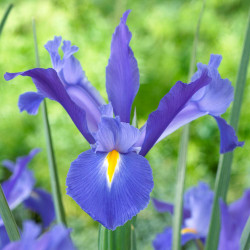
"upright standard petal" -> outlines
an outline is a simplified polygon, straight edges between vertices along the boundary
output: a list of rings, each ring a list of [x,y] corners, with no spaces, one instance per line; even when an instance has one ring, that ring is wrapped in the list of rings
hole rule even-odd
[[[212,80],[208,75],[208,71],[204,70],[200,78],[197,80],[189,84],[186,84],[179,81],[172,87],[169,93],[164,96],[160,102],[158,107],[156,111],[152,112],[149,116],[146,125],[145,137],[140,154],[145,156],[149,150],[150,150],[160,137],[162,134],[173,120],[181,111],[190,100],[195,93],[200,89],[208,84]]]
[[[38,90],[39,94],[43,95],[43,96],[56,101],[60,103],[68,113],[76,126],[89,143],[95,143],[94,139],[88,128],[85,111],[75,104],[71,99],[60,80],[55,70],[50,68],[48,69],[37,68],[23,72],[15,73],[5,73],[5,80],[10,80],[14,78],[19,75],[31,77]]]
[[[63,50],[63,57],[61,60],[58,50],[61,44],[61,37],[55,37],[54,40],[48,42],[45,46],[51,56],[52,63],[54,68],[57,72],[59,77],[67,91],[71,99],[81,108],[86,112],[86,116],[89,130],[94,133],[97,129],[97,126],[100,120],[101,116],[99,109],[99,107],[105,103],[105,102],[99,93],[91,84],[88,80],[85,73],[82,68],[80,62],[75,58],[73,54],[78,51],[78,47],[72,46],[70,41],[63,41],[62,52]]]
[[[127,18],[130,11],[126,11],[121,19],[120,23],[117,27],[113,35],[111,46],[111,52],[108,64],[106,68],[106,87],[108,95],[109,101],[111,102],[114,109],[114,113],[119,116],[122,122],[130,123],[130,116],[132,104],[135,97],[138,91],[139,87],[139,72],[137,62],[135,58],[132,50],[129,45],[132,35],[127,26],[126,23]]]
[[[66,180],[67,187],[67,194],[71,196],[85,212],[89,214],[93,219],[98,221],[107,228],[113,230],[117,227],[122,225],[129,220],[147,206],[150,198],[150,193],[153,187],[153,183],[152,172],[148,162],[145,158],[133,152],[123,154],[113,151],[109,153],[95,153],[91,150],[83,153],[72,163]]]
[[[29,197],[24,201],[24,205],[29,209],[40,215],[42,220],[43,226],[45,228],[47,228],[55,218],[55,211],[53,202],[52,198],[50,194],[44,190],[39,188],[34,188],[31,193]]]

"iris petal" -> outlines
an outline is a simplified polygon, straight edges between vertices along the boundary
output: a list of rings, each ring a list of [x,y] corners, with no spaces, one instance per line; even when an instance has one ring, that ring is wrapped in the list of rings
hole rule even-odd
[[[153,242],[153,246],[155,250],[172,250],[172,241],[173,235],[172,228],[166,228],[162,233],[158,234]],[[192,233],[185,233],[181,234],[181,245],[185,245],[190,240],[198,238],[196,234]]]
[[[48,98],[54,100],[58,102],[63,106],[70,116],[72,120],[83,135],[89,143],[94,143],[94,139],[89,130],[87,124],[86,115],[85,111],[75,104],[71,99],[66,91],[57,74],[54,69],[47,69],[38,68],[30,70],[24,72],[14,73],[6,73],[4,77],[7,81],[12,79],[19,75],[31,77],[39,92],[39,93]]]
[[[200,182],[198,186],[197,187],[193,187],[186,191],[184,197],[184,207],[190,210],[190,217],[185,220],[184,223],[185,227],[195,229],[200,237],[204,237],[207,235],[208,231],[211,214],[214,194],[213,193],[213,192],[206,183]]]
[[[234,96],[234,90],[231,83],[228,79],[222,79],[218,71],[218,68],[222,59],[221,55],[215,55],[211,54],[209,64],[207,65],[200,63],[197,64],[198,70],[192,78],[192,81],[198,79],[202,73],[204,69],[208,69],[208,74],[212,79],[210,83],[202,89],[198,91],[192,99],[199,107],[200,112],[201,111],[207,112],[211,115],[218,116],[224,113],[230,104],[233,100]]]
[[[13,209],[17,206],[29,196],[33,188],[35,183],[35,178],[34,180],[33,174],[30,170],[26,169],[27,165],[39,151],[39,149],[33,149],[28,156],[20,157],[17,159],[15,167],[12,175],[7,181],[3,182],[2,187],[9,205],[11,209]]]
[[[185,84],[179,81],[171,88],[170,92],[163,97],[159,104],[157,110],[151,113],[148,118],[146,126],[145,138],[140,153],[141,155],[145,156],[149,150],[150,150],[160,137],[164,131],[178,114],[185,106],[196,92],[201,88],[208,84],[212,80],[208,75],[207,70],[204,70],[200,78],[197,80],[189,84]]]
[[[113,35],[111,46],[111,52],[108,64],[106,68],[106,87],[108,95],[109,100],[112,104],[114,111],[115,115],[119,116],[122,122],[130,123],[130,116],[132,104],[135,97],[138,91],[139,87],[139,72],[137,62],[135,58],[132,50],[129,45],[132,35],[127,26],[126,23],[127,18],[130,11],[126,11],[121,19],[120,23],[117,27]]]
[[[107,228],[113,230],[118,226],[122,225],[146,207],[149,201],[149,196],[153,186],[152,172],[148,162],[145,158],[133,152],[126,154],[120,154],[120,157],[118,169],[115,171],[111,185],[109,185],[107,174],[107,166],[106,161],[107,153],[95,153],[90,150],[79,155],[79,157],[72,163],[66,181],[67,187],[67,194],[71,196],[85,212],[89,214],[93,219],[98,221]]]
[[[10,242],[7,232],[4,225],[0,225],[0,249],[3,249],[4,247],[5,246]]]
[[[233,127],[227,124],[225,120],[220,117],[213,116],[215,119],[218,125],[220,132],[220,153],[223,154],[230,151],[234,150],[237,147],[242,147],[244,144],[244,142],[239,142],[234,129]]]
[[[126,153],[132,151],[136,151],[137,153],[137,147],[133,147],[136,143],[140,136],[140,130],[132,126],[127,123],[121,122],[120,121],[119,117],[114,118],[106,117],[102,117],[101,123],[99,125],[99,129],[95,136],[96,142],[96,146],[95,150],[101,152],[109,152],[113,150],[114,149],[121,153]]]
[[[153,200],[152,198],[153,204],[156,210],[161,213],[168,212],[173,215],[174,211],[174,206],[173,204],[158,200],[153,198]],[[189,217],[190,217],[190,210],[185,207],[183,207],[183,218],[184,220]]]
[[[240,249],[240,239],[245,226],[250,215],[250,189],[245,191],[245,192],[242,198],[234,202],[228,206],[220,199],[221,222],[221,228],[219,246],[218,250],[231,250]]]
[[[42,221],[43,225],[44,228],[48,227],[50,224],[55,218],[55,212],[53,203],[52,198],[50,194],[44,190],[38,188],[34,188],[31,193],[29,197],[24,201],[24,205],[28,208],[37,213],[41,216]]]
[[[19,99],[18,104],[20,111],[21,112],[25,110],[26,111],[31,115],[36,115],[38,111],[38,109],[40,105],[44,98],[44,96],[38,93],[34,92],[27,92],[25,93],[20,95]]]

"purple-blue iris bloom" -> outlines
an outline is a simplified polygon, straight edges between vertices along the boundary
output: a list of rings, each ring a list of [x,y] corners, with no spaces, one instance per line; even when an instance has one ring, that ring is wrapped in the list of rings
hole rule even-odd
[[[48,227],[55,217],[55,213],[52,198],[50,194],[44,190],[39,188],[35,188],[35,179],[33,175],[33,172],[27,169],[27,165],[40,150],[38,149],[33,149],[27,156],[19,157],[17,158],[16,163],[8,160],[3,161],[3,166],[13,173],[12,174],[9,179],[2,183],[2,187],[8,203],[11,210],[15,209],[19,205],[22,203],[27,208],[37,213],[41,216],[42,222],[44,228]],[[0,216],[0,249],[9,242],[9,240],[4,226],[3,221]]]
[[[3,250],[32,250],[36,249],[43,250],[74,250],[75,248],[70,238],[70,230],[65,228],[63,225],[56,225],[49,231],[45,233],[39,237],[40,233],[41,233],[41,229],[38,225],[31,221],[26,221],[23,226],[23,231],[21,235],[21,239],[18,241],[10,243],[3,248]]]
[[[193,239],[199,239],[204,240],[208,232],[209,225],[212,208],[213,200],[214,195],[213,192],[206,183],[200,182],[198,186],[190,188],[186,191],[184,195],[183,214],[183,219],[181,235],[181,244],[183,245],[189,241]],[[172,248],[172,228],[168,226],[163,233],[157,235],[154,241],[153,240],[153,245],[156,250],[164,250],[162,249],[171,250]],[[157,200],[153,199],[154,206],[160,213],[167,212],[173,213],[174,208],[172,204]]]
[[[198,239],[205,243],[208,232],[213,202],[214,194],[213,192],[206,183],[200,182],[198,186],[193,187],[186,191],[184,195],[183,214],[183,220],[181,234],[181,244],[183,245],[193,239]],[[250,190],[246,190],[242,198],[227,206],[223,201],[220,201],[221,211],[221,225],[220,240],[218,250],[236,250],[240,249],[240,238],[245,225],[250,214]],[[172,250],[172,228],[168,227],[160,234],[158,234],[153,242],[154,250]],[[153,199],[154,206],[160,213],[167,212],[173,213],[174,208],[172,204]]]
[[[193,77],[191,83],[187,84],[178,81],[166,95],[162,98],[156,111],[150,114],[146,123],[140,130],[130,125],[131,112],[132,104],[139,88],[139,72],[137,62],[129,45],[132,35],[126,24],[127,17],[130,11],[126,11],[123,16],[113,35],[111,46],[111,52],[106,71],[106,88],[110,104],[104,105],[105,103],[97,91],[89,82],[79,62],[73,55],[79,48],[72,46],[70,41],[63,41],[62,51],[65,55],[61,58],[58,51],[62,41],[61,37],[55,37],[53,41],[49,41],[45,46],[51,57],[53,69],[36,68],[23,72],[5,74],[5,79],[10,80],[19,75],[31,77],[38,91],[26,93],[20,96],[19,107],[21,111],[25,110],[30,114],[36,114],[41,101],[46,97],[60,103],[68,113],[80,132],[91,145],[92,149],[82,153],[71,165],[66,181],[68,194],[94,219],[98,221],[108,228],[113,230],[118,226],[122,225],[146,207],[149,201],[153,183],[152,171],[148,162],[144,157],[156,143],[185,124],[203,115],[210,114],[217,120],[221,135],[221,153],[233,150],[236,146],[242,146],[242,143],[238,141],[234,131],[220,116],[227,108],[233,99],[233,87],[228,79],[222,79],[217,69],[221,60],[221,56],[212,54],[208,65],[198,64],[198,71]]]
[[[240,250],[240,239],[245,226],[250,215],[250,191],[248,188],[245,192],[242,198],[234,202],[228,206],[222,200],[220,201],[221,219],[221,228],[219,244],[219,250]]]

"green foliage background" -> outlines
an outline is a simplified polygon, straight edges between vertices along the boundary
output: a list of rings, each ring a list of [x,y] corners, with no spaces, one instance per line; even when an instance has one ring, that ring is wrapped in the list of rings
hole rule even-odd
[[[43,126],[41,114],[33,117],[24,113],[20,114],[17,105],[19,94],[35,89],[30,79],[19,77],[9,83],[5,82],[3,76],[5,72],[17,72],[35,67],[35,59],[31,21],[34,16],[36,20],[41,66],[45,68],[51,67],[50,58],[43,45],[55,35],[60,35],[81,48],[75,56],[80,60],[88,78],[107,100],[105,89],[105,71],[110,51],[110,45],[112,34],[123,12],[127,9],[132,10],[127,22],[133,35],[131,46],[138,61],[140,72],[140,89],[135,101],[140,126],[143,125],[149,113],[156,109],[160,100],[177,80],[187,81],[192,42],[202,2],[193,0],[163,0],[144,1],[138,0],[118,1],[37,0],[17,0],[0,39],[0,160],[7,159],[15,160],[16,157],[27,154],[35,146],[43,150],[30,164],[30,169],[34,170],[38,185],[50,190]],[[197,57],[197,61],[207,63],[211,53],[220,54],[224,57],[219,70],[223,78],[229,78],[234,86],[242,48],[249,6],[248,0],[208,0],[202,22]],[[48,108],[64,203],[69,227],[73,228],[73,238],[79,249],[96,249],[97,243],[98,224],[82,211],[71,198],[66,195],[65,180],[70,164],[78,155],[89,147],[64,110],[56,103],[49,101]],[[208,116],[192,122],[189,147],[186,186],[196,185],[199,180],[208,182],[213,189],[219,154],[219,134],[215,121]],[[176,169],[180,135],[179,130],[155,146],[147,157],[152,166],[155,186],[151,196],[172,202],[174,197]],[[250,146],[248,142],[250,134],[249,118],[250,112],[250,72],[249,70],[242,109],[241,119],[238,134],[240,140],[245,140],[244,148],[235,150],[228,201],[233,201],[241,196],[244,188],[249,187],[250,170],[249,165]],[[151,204],[138,216],[137,225],[138,249],[151,249],[151,240],[168,225],[172,222],[168,215],[157,214]],[[4,0],[0,1],[0,18],[10,2]],[[0,181],[6,179],[9,173],[0,167]],[[229,110],[223,117],[228,118]]]

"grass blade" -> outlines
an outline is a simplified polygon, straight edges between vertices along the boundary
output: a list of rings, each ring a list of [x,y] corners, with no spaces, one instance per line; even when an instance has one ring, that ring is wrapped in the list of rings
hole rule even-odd
[[[0,36],[1,36],[3,28],[5,24],[7,19],[10,12],[13,7],[13,4],[10,4],[7,9],[4,15],[0,24]]]
[[[217,249],[219,239],[220,225],[220,219],[219,198],[223,198],[225,202],[229,183],[233,158],[233,152],[230,152],[223,155],[221,155],[218,168],[216,177],[215,190],[215,194],[213,206],[211,219],[209,229],[206,246],[205,250]],[[237,131],[239,121],[240,113],[245,85],[246,80],[247,70],[250,54],[250,11],[249,13],[247,28],[242,55],[237,77],[235,91],[235,97],[230,118],[230,125],[234,127],[235,131]]]
[[[183,204],[183,198],[185,178],[186,168],[187,154],[189,135],[189,126],[188,124],[184,126],[182,133],[179,153],[179,158],[177,171],[177,175],[176,194],[175,205],[173,223],[173,250],[181,250],[181,228],[182,224]],[[197,51],[198,42],[200,27],[201,22],[205,7],[206,0],[203,0],[203,4],[200,13],[198,21],[194,40],[189,71],[189,77],[188,75],[189,82],[195,70],[196,55]]]
[[[66,226],[66,221],[64,209],[61,196],[59,180],[58,176],[56,163],[53,146],[50,128],[47,112],[46,104],[45,99],[42,104],[42,108],[43,124],[44,122],[46,140],[47,152],[48,159],[50,172],[51,183],[53,199],[56,213],[56,218],[58,223],[62,223]],[[40,67],[39,56],[37,42],[35,23],[34,19],[32,22],[33,29],[34,43],[35,47],[36,65],[38,67]]]
[[[17,225],[14,218],[12,213],[8,205],[7,201],[3,192],[1,184],[0,185],[0,214],[4,223],[4,225],[5,227],[10,240],[12,241],[16,241],[20,239],[20,236]],[[1,21],[0,26],[0,37],[9,14],[13,6],[13,4],[10,4],[7,9]]]
[[[9,207],[2,189],[2,187],[0,184],[0,214],[3,220],[4,224],[5,227],[10,240],[13,241],[18,241],[20,238],[20,236],[17,225],[14,218],[12,213]]]
[[[240,240],[240,249],[243,250],[249,250],[250,248],[250,217],[249,217],[244,229]]]

